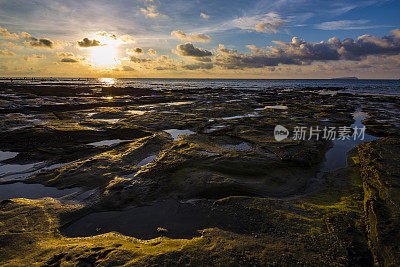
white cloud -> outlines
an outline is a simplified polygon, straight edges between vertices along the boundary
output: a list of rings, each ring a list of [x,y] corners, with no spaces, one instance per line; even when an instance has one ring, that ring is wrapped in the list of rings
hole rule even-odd
[[[12,52],[5,50],[0,50],[0,56],[14,56],[17,55],[13,52]]]
[[[210,17],[210,16],[204,13],[200,13],[200,16],[204,19],[209,19]]]
[[[2,36],[6,38],[13,39],[15,39],[19,37],[19,35],[15,33],[10,33],[7,29],[0,27],[0,36]]]
[[[144,13],[146,17],[153,18],[165,18],[169,17],[158,12],[156,7],[154,5],[150,5],[146,9],[144,8],[139,9]]]
[[[157,52],[153,49],[149,48],[151,49],[148,49],[148,53],[147,51],[148,55],[152,56],[156,56],[157,54]]]
[[[315,28],[323,30],[348,30],[363,29],[367,29],[375,27],[376,26],[372,26],[364,25],[370,22],[369,20],[340,20],[338,21],[331,21],[320,23],[315,25]]]
[[[269,12],[269,13],[261,15],[257,15],[248,17],[244,17],[238,18],[232,21],[233,26],[237,27],[241,29],[254,30],[258,32],[271,33],[278,33],[278,28],[283,26],[287,23],[284,21],[279,14],[273,12]]]
[[[203,34],[185,34],[184,32],[180,31],[172,31],[171,34],[171,36],[175,36],[181,40],[193,42],[208,42],[212,39],[211,38],[209,35]]]

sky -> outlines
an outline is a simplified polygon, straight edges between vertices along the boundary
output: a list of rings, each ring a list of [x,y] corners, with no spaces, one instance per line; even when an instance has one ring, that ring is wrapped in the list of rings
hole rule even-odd
[[[272,0],[116,0],[112,1],[64,0],[0,0],[0,76],[65,77],[104,77],[217,78],[331,78],[352,76],[375,79],[400,79],[400,0],[363,0],[359,1],[329,0]]]

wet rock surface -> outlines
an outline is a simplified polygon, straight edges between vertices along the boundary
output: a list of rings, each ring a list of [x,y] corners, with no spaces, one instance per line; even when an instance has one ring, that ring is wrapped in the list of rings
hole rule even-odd
[[[398,265],[399,247],[396,240],[399,223],[398,170],[400,115],[398,98],[393,96],[370,96],[336,92],[332,94],[321,93],[322,88],[305,90],[301,93],[288,90],[240,90],[236,89],[152,90],[113,87],[95,88],[78,87],[73,90],[48,86],[40,87],[24,86],[12,87],[3,85],[0,89],[0,149],[3,153],[0,164],[0,191],[5,184],[41,185],[65,190],[80,189],[61,197],[31,200],[22,198],[4,199],[0,204],[0,262],[4,264],[73,265],[147,264],[258,265],[278,264],[289,265]],[[384,138],[359,145],[348,154],[347,165],[324,173],[325,155],[335,144],[328,140],[309,138],[298,140],[292,136],[279,142],[274,139],[274,127],[281,124],[292,132],[295,126],[349,127],[354,121],[352,113],[360,109],[369,115],[363,121],[369,135]],[[43,197],[53,197],[49,193],[43,190]]]

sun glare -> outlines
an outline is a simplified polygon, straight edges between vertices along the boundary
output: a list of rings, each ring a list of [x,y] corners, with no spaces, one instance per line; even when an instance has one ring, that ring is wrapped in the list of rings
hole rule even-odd
[[[108,67],[113,65],[118,64],[117,53],[117,47],[111,44],[107,44],[109,45],[105,45],[91,48],[91,52],[90,56],[93,63],[98,66],[101,67]]]

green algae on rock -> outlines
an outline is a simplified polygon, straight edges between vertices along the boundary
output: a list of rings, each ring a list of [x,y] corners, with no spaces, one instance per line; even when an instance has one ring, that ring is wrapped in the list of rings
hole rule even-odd
[[[321,88],[299,92],[279,90],[205,89],[171,90],[128,90],[115,88],[56,92],[50,88],[34,89],[30,94],[27,86],[15,89],[27,102],[12,104],[6,97],[0,115],[4,122],[1,126],[0,149],[17,154],[4,160],[2,164],[33,164],[43,162],[43,168],[19,178],[25,183],[37,183],[62,189],[79,187],[83,190],[96,191],[96,195],[85,202],[73,196],[60,199],[45,198],[38,200],[19,199],[3,200],[0,204],[0,265],[25,265],[244,265],[398,265],[398,199],[396,195],[399,154],[399,119],[395,116],[399,103],[395,97],[371,97],[346,93],[320,94]],[[279,124],[289,129],[298,126],[340,127],[353,125],[352,113],[360,106],[372,116],[364,121],[368,133],[387,138],[360,145],[348,154],[346,167],[321,174],[326,153],[334,144],[328,140],[294,140],[290,138],[279,142],[274,139],[274,127]],[[134,220],[137,211],[143,212],[141,219],[150,214],[161,216],[147,225],[145,220],[130,225],[148,226],[150,235],[136,234],[139,228],[124,232],[131,237],[113,231],[124,228],[111,227],[126,217],[126,221]],[[83,222],[100,221],[107,213],[112,225],[68,237],[68,229],[79,228]],[[169,219],[154,212],[167,211],[176,204],[176,218]],[[177,231],[181,219],[196,213],[186,226],[189,231]],[[174,138],[164,131],[170,129],[189,134]],[[107,145],[110,140],[124,140]],[[72,102],[64,97],[75,97]],[[87,92],[91,97],[79,95]]]

